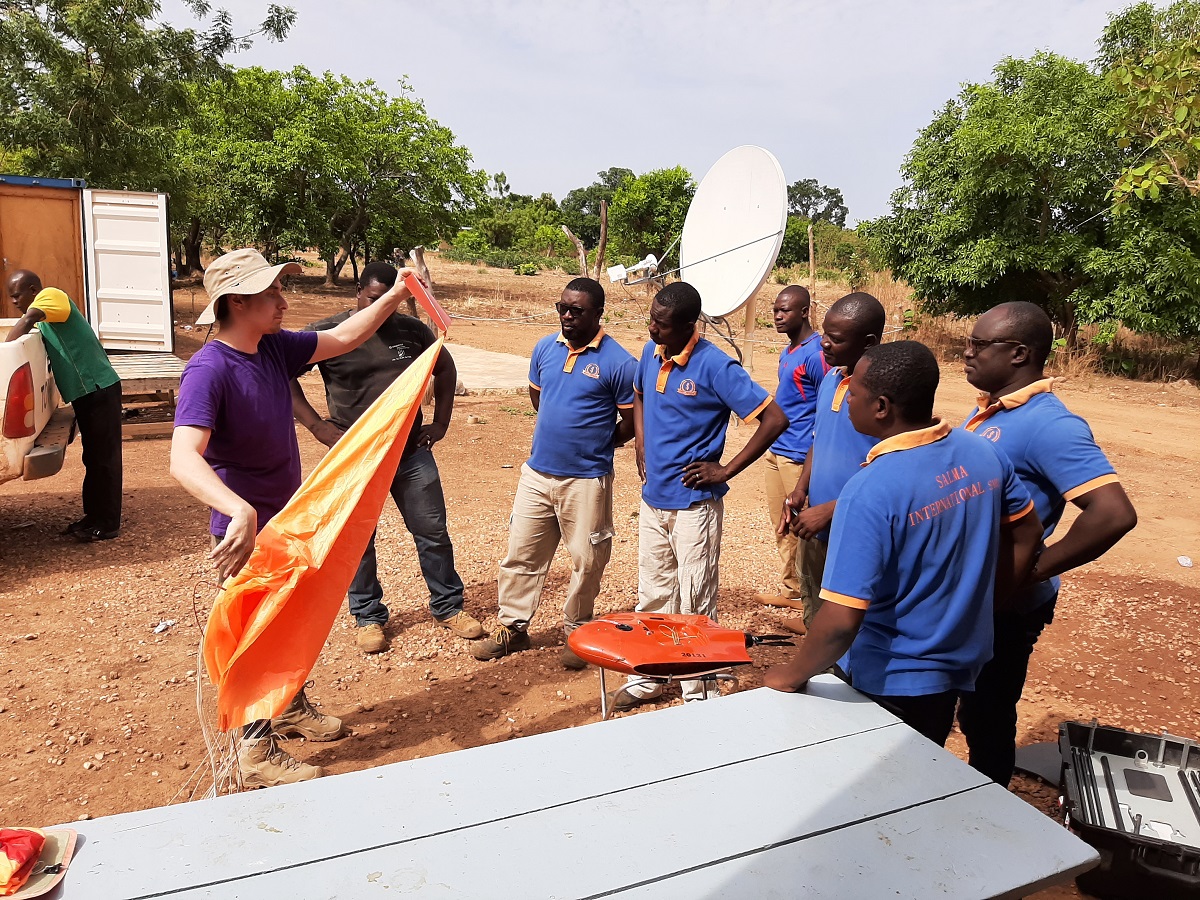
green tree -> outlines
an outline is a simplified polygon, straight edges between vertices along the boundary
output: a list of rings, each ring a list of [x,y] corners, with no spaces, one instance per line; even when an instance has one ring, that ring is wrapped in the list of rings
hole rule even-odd
[[[811,221],[828,221],[840,228],[844,228],[848,212],[840,189],[820,185],[815,179],[805,179],[794,182],[787,190],[789,215]]]
[[[642,258],[648,253],[664,254],[681,233],[688,209],[696,189],[695,181],[685,168],[678,167],[651,171],[625,182],[614,194],[609,211],[609,239],[615,252]],[[659,260],[661,265],[676,265],[678,260],[678,244],[667,257]]]
[[[600,202],[611,202],[616,192],[628,181],[635,177],[631,169],[612,167],[597,174],[599,179],[589,186],[572,190],[564,198],[560,206],[562,220],[587,247],[593,247],[599,242],[600,226]]]
[[[470,154],[455,143],[453,133],[430,118],[402,82],[402,94],[392,97],[369,82],[358,83],[329,73],[319,77],[299,66],[288,73],[252,68],[236,70],[227,79],[206,85],[189,129],[181,131],[178,145],[192,177],[191,188],[201,229],[226,228],[240,239],[259,245],[271,256],[281,251],[317,247],[327,264],[327,281],[334,283],[350,255],[374,247],[381,255],[396,246],[405,248],[456,233],[464,205],[483,194],[483,174],[470,169]]]
[[[222,9],[213,13],[206,0],[184,0],[194,14],[208,23],[202,30],[178,29],[156,20],[161,8],[155,0],[0,0],[0,146],[9,160],[16,158],[25,174],[84,178],[99,188],[173,189],[175,172],[170,155],[172,133],[186,111],[190,84],[223,77],[222,57],[247,47],[257,34],[281,41],[294,22],[295,13],[288,8],[270,4],[265,21],[252,35],[235,35],[229,14]]]
[[[1119,213],[1130,200],[1156,200],[1167,186],[1183,189],[1193,196],[1200,195],[1200,3],[1184,0],[1159,10],[1144,2],[1113,16],[1102,37],[1100,59],[1119,97],[1113,133],[1121,147],[1129,150],[1129,159],[1113,184],[1114,207]]]
[[[1084,261],[1089,251],[1105,244],[1108,183],[1103,174],[1118,169],[1122,156],[1106,133],[1114,96],[1105,81],[1081,64],[1044,52],[1029,60],[1005,59],[995,69],[993,83],[966,86],[919,135],[901,170],[907,183],[892,196],[892,214],[868,226],[868,234],[878,240],[895,275],[908,281],[929,310],[973,316],[1005,300],[1026,299],[1040,304],[1057,321],[1073,329],[1091,275]]]

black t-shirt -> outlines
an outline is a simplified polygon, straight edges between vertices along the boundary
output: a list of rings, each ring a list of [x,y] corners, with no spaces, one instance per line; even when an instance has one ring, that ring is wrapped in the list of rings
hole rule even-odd
[[[430,328],[416,318],[394,313],[361,345],[351,352],[322,361],[317,364],[324,381],[330,421],[344,430],[349,428],[415,359],[437,340]],[[305,329],[316,331],[331,329],[348,319],[355,311],[347,311],[310,324]],[[422,420],[419,407],[405,447],[404,457],[413,452]]]

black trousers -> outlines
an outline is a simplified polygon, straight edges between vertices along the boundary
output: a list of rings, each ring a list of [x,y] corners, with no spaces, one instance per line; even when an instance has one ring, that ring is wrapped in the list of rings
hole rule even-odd
[[[121,519],[123,476],[122,465],[122,418],[121,385],[119,381],[113,385],[92,392],[72,401],[82,447],[82,459],[85,469],[82,490],[82,498],[85,517],[89,526],[105,531],[119,530]]]
[[[959,695],[958,691],[951,690],[935,694],[912,696],[883,696],[867,694],[872,700],[898,717],[907,725],[938,745],[944,747],[953,723],[955,708]]]
[[[1033,649],[1043,630],[1053,619],[1055,602],[1051,601],[1032,611],[999,613],[994,616],[995,632],[992,659],[986,664],[977,680],[974,693],[963,693],[958,712],[958,721],[968,744],[970,765],[998,784],[1007,787],[1014,771],[1017,723],[1017,706],[1022,694]]]

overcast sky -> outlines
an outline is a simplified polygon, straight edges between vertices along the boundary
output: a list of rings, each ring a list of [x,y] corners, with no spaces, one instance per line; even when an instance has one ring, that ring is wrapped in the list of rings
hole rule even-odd
[[[618,165],[639,172],[682,164],[698,179],[726,150],[743,143],[761,144],[778,156],[788,183],[807,177],[842,189],[853,221],[886,213],[889,195],[900,183],[898,170],[917,133],[964,82],[987,81],[997,60],[1045,49],[1089,61],[1108,14],[1130,4],[1121,0],[925,0],[825,0],[682,0],[583,2],[540,0],[449,0],[415,3],[389,0],[282,0],[298,12],[297,24],[284,44],[259,40],[251,51],[228,57],[234,65],[329,70],[393,90],[404,76],[431,116],[452,130],[488,174],[503,170],[516,193],[551,192],[560,200],[569,189],[590,184],[599,170]],[[230,10],[240,31],[251,31],[266,9],[266,0],[214,1]],[[178,0],[164,0],[164,14],[176,25],[191,20]]]

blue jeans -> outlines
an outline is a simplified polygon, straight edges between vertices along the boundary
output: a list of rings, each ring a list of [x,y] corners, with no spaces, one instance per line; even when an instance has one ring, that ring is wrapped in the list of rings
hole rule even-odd
[[[422,574],[430,593],[429,606],[434,617],[440,619],[455,615],[463,609],[463,583],[454,566],[453,549],[448,533],[446,507],[439,473],[432,453],[427,449],[420,449],[401,461],[390,490],[394,500],[407,528],[413,537]],[[377,559],[373,534],[348,592],[349,608],[359,627],[374,623],[385,624],[390,612],[382,601],[383,590],[377,576]]]

